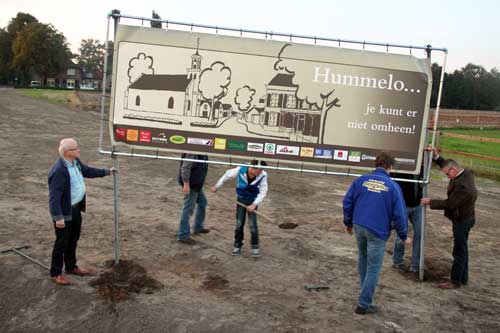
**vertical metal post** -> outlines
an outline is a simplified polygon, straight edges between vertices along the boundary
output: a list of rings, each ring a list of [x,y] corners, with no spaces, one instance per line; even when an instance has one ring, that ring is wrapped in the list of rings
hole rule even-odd
[[[433,127],[432,141],[431,146],[435,147],[437,129],[440,105],[446,65],[447,51],[445,51],[443,65],[440,77],[440,80],[438,94],[434,116]],[[422,215],[421,234],[420,254],[419,273],[419,280],[423,281],[424,277],[425,261],[425,254],[424,250],[425,246],[425,232],[426,212],[426,208],[424,205],[424,211]],[[424,178],[426,181],[423,185],[423,196],[427,198],[428,190],[428,185],[430,182],[430,174],[432,166],[432,152],[426,151],[424,162],[425,163],[424,172]],[[426,50],[427,56],[430,60],[431,56],[431,47],[432,46],[428,45]],[[428,131],[427,129],[426,144],[428,139]]]
[[[120,248],[119,225],[119,197],[118,195],[119,191],[118,174],[116,171],[113,176],[114,180],[114,243],[115,265],[119,264],[120,258]],[[112,157],[114,161],[114,167],[117,171],[119,167],[118,158],[117,156],[113,154]]]
[[[119,264],[120,258],[120,247],[119,224],[119,191],[118,174],[116,171],[114,174],[114,237],[115,265]],[[111,14],[114,20],[114,41],[116,44],[116,34],[120,16],[120,11],[115,9]],[[114,161],[114,166],[117,171],[119,168],[118,158],[115,154],[111,154],[112,158]],[[113,153],[115,152],[115,146],[113,146]]]

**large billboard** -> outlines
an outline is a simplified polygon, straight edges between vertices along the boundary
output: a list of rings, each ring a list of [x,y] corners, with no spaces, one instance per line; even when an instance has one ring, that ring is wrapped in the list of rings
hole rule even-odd
[[[119,24],[116,34],[113,73],[113,83],[110,124],[112,144],[117,145],[124,144],[132,147],[165,151],[202,153],[212,155],[294,162],[307,164],[345,166],[353,168],[372,168],[375,157],[380,150],[391,152],[396,158],[396,169],[410,173],[418,173],[424,144],[432,79],[429,59],[411,56],[278,41],[129,26]]]

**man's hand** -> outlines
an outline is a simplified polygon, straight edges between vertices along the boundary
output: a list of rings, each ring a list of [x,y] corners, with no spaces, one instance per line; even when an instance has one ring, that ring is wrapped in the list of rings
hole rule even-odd
[[[64,219],[60,219],[62,220],[57,220],[55,223],[56,228],[57,228],[61,229],[65,227],[65,223]]]
[[[184,183],[182,190],[182,191],[185,195],[189,195],[190,193],[190,185],[187,181],[186,183]]]
[[[110,171],[110,175],[118,174],[119,172],[119,170],[113,167],[112,167],[108,170]]]
[[[214,184],[214,186],[210,187],[210,191],[214,193],[217,192],[217,188]]]
[[[420,203],[421,203],[422,206],[430,205],[431,199],[427,197],[426,198],[422,198]]]
[[[252,205],[247,206],[247,211],[251,213],[253,213],[256,209],[257,206],[254,204],[250,204]]]
[[[353,228],[351,225],[350,227],[344,226],[344,229],[347,234],[352,235],[353,233]]]
[[[438,149],[437,147],[432,147],[432,145],[427,145],[429,146],[425,149],[428,151],[432,151],[433,159],[435,159],[439,156]]]
[[[411,245],[413,243],[412,238],[408,238],[402,243],[405,245]]]

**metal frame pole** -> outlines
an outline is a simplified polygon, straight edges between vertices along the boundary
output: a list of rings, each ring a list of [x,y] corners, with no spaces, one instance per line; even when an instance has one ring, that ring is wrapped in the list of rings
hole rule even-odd
[[[115,146],[113,146],[112,152],[111,156],[114,162],[114,166],[116,170],[113,175],[114,185],[114,247],[115,265],[119,264],[120,260],[120,248],[119,225],[119,182],[118,171],[119,167],[118,156],[114,154],[115,150]],[[114,40],[116,40],[116,36],[117,28],[119,22],[120,16],[120,11],[116,9],[112,11],[111,15],[114,21]],[[109,24],[108,27],[109,30]]]
[[[441,72],[439,86],[438,95],[434,117],[433,131],[431,145],[434,148],[436,140],[437,127],[439,116],[439,112],[441,100],[447,56],[447,51],[444,51],[444,57],[443,64]],[[424,211],[422,215],[421,232],[420,254],[419,273],[419,280],[422,281],[424,280],[425,261],[425,233],[426,215],[427,211],[426,206],[423,207]],[[428,189],[428,185],[430,182],[430,177],[432,165],[432,152],[426,151],[424,162],[424,175],[423,196],[427,198]],[[431,50],[430,45],[427,51],[427,56],[430,60],[431,56]],[[427,129],[426,143],[428,139],[428,131]]]

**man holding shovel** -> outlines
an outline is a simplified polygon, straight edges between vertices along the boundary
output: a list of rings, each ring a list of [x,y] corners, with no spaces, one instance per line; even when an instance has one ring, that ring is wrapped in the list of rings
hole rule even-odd
[[[263,161],[252,160],[249,166],[243,166],[228,170],[210,190],[215,193],[228,180],[237,178],[237,183],[236,187],[237,197],[236,218],[235,240],[232,255],[237,256],[241,254],[241,248],[243,244],[244,234],[244,226],[247,214],[248,216],[249,224],[251,235],[252,256],[256,257],[260,256],[258,231],[256,210],[267,194],[268,188],[267,173],[259,167],[268,165]]]

